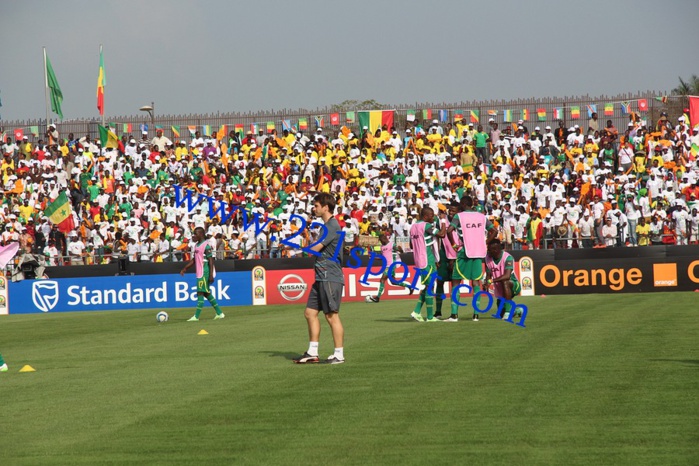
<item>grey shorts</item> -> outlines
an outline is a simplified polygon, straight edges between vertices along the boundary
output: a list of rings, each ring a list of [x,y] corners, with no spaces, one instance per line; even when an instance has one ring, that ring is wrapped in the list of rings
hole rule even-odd
[[[344,284],[341,283],[316,281],[311,288],[307,303],[307,308],[317,310],[327,314],[335,312],[339,312]]]

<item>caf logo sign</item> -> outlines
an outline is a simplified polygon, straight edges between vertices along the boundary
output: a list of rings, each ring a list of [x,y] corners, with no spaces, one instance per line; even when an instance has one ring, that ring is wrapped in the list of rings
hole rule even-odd
[[[55,281],[47,281],[41,280],[39,281],[35,281],[32,286],[32,299],[35,306],[43,312],[48,312],[57,306],[59,298],[59,292],[58,283]]]

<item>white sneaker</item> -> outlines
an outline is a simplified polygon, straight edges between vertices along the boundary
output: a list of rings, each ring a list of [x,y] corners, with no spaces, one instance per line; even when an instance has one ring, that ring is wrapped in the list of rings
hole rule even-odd
[[[502,318],[502,320],[508,320],[510,315],[509,311],[508,313],[504,314]]]
[[[421,315],[414,312],[412,312],[410,316],[410,317],[419,322],[424,322],[424,318]]]
[[[344,359],[340,359],[336,356],[333,354],[326,359],[326,363],[329,364],[341,364],[345,362],[345,360]]]
[[[458,322],[458,316],[450,316],[450,317],[442,321],[445,322]]]
[[[0,367],[0,372],[6,372],[8,371],[8,367],[6,363],[1,366]]]
[[[218,313],[214,318],[214,320],[222,319],[225,318],[225,314],[223,313],[222,312],[219,316]]]

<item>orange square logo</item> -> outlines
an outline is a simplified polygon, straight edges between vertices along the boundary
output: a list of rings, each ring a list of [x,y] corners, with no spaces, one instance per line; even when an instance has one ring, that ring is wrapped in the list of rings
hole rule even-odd
[[[677,265],[674,263],[666,263],[664,264],[653,264],[654,287],[660,287],[677,286]]]

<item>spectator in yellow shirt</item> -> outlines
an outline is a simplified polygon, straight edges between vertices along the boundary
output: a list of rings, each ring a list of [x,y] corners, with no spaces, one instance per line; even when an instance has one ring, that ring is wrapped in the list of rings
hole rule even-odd
[[[640,217],[638,225],[636,227],[636,233],[638,240],[638,246],[646,246],[650,245],[650,225],[646,223],[645,217]]]

